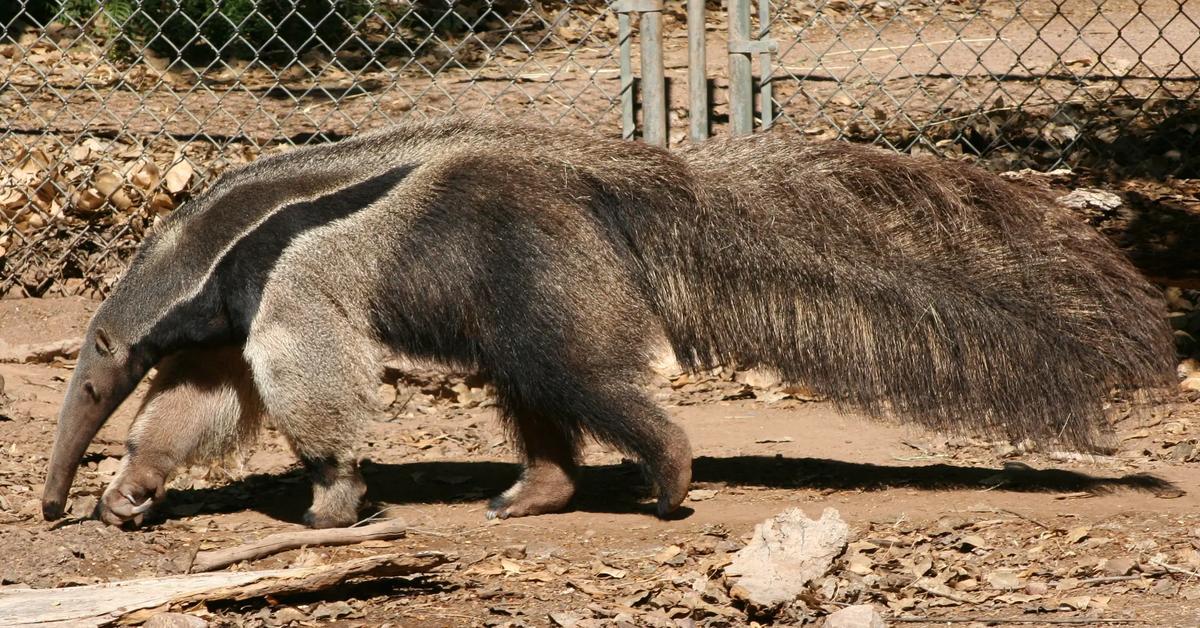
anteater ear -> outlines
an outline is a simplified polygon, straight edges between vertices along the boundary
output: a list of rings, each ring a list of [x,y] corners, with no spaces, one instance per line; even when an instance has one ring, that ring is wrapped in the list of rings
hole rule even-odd
[[[101,327],[95,330],[95,343],[97,351],[103,355],[107,356],[111,356],[114,354],[115,348],[109,336]]]

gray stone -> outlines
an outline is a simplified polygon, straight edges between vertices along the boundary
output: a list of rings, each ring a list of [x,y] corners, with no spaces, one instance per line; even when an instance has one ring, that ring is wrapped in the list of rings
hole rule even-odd
[[[735,578],[730,595],[760,607],[771,607],[793,600],[814,580],[826,574],[834,561],[847,547],[849,528],[835,509],[826,508],[819,520],[811,520],[799,508],[792,508],[757,525],[751,540],[746,546],[734,554],[732,562],[725,570],[727,575]]]
[[[824,624],[825,628],[886,628],[886,624],[878,612],[870,605],[854,605],[842,609],[826,617]]]
[[[162,613],[152,617],[142,625],[145,628],[206,628],[210,624],[205,620],[199,617],[180,613]]]

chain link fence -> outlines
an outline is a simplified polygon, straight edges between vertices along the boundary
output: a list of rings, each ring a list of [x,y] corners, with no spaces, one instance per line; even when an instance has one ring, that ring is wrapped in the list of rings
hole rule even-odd
[[[739,55],[752,59],[758,102],[743,107],[760,126],[801,132],[815,138],[872,141],[901,151],[972,155],[1002,167],[1100,166],[1195,177],[1196,99],[1200,8],[1169,0],[728,0],[728,5],[754,1],[754,26],[741,31],[762,44],[731,44],[727,3],[677,0],[303,0],[263,3],[246,0],[15,0],[0,13],[0,294],[105,294],[146,229],[227,168],[289,146],[331,140],[407,119],[484,112],[540,123],[593,128],[602,133],[629,137],[639,111],[660,141],[681,142],[688,131],[726,133],[732,114],[730,62]],[[647,110],[632,95],[632,76],[656,77],[665,68],[662,85],[643,85]],[[655,37],[634,56],[629,50],[642,22]]]
[[[1049,0],[1003,1],[877,0],[821,2],[770,0],[765,32],[778,44],[769,77],[765,122],[796,128],[817,138],[847,138],[874,142],[899,150],[982,156],[998,167],[1056,168],[1064,165],[1114,169],[1120,173],[1198,177],[1195,101],[1200,82],[1200,5],[1179,0]]]
[[[352,2],[297,0],[293,2],[122,0],[39,3],[23,0],[0,14],[0,170],[0,294],[106,293],[147,227],[225,169],[288,146],[327,141],[412,118],[429,118],[457,112],[489,112],[542,123],[594,127],[613,133],[620,127],[620,83],[617,54],[617,16],[605,2],[502,1],[488,2]]]

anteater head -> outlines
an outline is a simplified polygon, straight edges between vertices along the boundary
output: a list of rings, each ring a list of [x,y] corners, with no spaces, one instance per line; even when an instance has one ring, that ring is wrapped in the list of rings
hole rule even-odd
[[[55,440],[43,496],[43,514],[46,519],[56,519],[62,515],[66,499],[78,465],[91,441],[113,412],[125,399],[149,369],[149,357],[136,341],[131,341],[119,328],[94,319],[88,331],[60,413]]]
[[[43,514],[46,519],[60,518],[79,463],[97,432],[161,357],[181,347],[210,340],[225,333],[228,326],[216,297],[217,289],[203,281],[195,282],[185,267],[188,261],[177,258],[169,231],[150,238],[143,243],[127,272],[91,320],[60,413],[42,501]]]

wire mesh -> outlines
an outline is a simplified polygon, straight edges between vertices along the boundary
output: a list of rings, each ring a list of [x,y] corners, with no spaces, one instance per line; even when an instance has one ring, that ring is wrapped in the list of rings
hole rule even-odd
[[[1056,168],[1062,165],[1113,168],[1151,173],[1196,176],[1185,154],[1196,138],[1194,106],[1200,63],[1200,6],[1180,0],[1027,0],[1023,1],[867,0],[772,0],[766,28],[780,45],[769,81],[773,89],[774,121],[820,138],[845,138],[873,142],[902,151],[981,156],[998,167]],[[1162,145],[1166,135],[1177,148]]]
[[[592,127],[618,133],[620,92],[615,13],[605,1],[352,2],[301,0],[285,3],[223,2],[219,3],[142,0],[50,3],[23,0],[0,13],[0,197],[0,294],[105,293],[147,227],[225,169],[287,146],[328,141],[406,119],[434,117],[454,112],[485,112],[545,123]]]
[[[261,3],[244,0],[42,0],[12,0],[0,8],[0,272],[0,294],[105,294],[146,229],[227,168],[289,146],[327,141],[406,119],[434,117],[456,112],[488,112],[531,121],[594,128],[615,136],[632,123],[636,101],[622,92],[618,14],[615,0],[301,0]],[[901,151],[973,156],[1000,168],[1078,166],[1160,175],[1200,176],[1196,98],[1200,83],[1200,6],[1180,0],[757,0],[750,39],[773,38],[778,48],[752,65],[760,80],[759,127],[799,131],[814,138],[870,141]],[[677,141],[686,135],[688,107],[686,2],[671,0],[661,3],[669,137]],[[730,119],[726,12],[721,3],[708,2],[705,39],[711,86],[711,127],[725,133]]]

